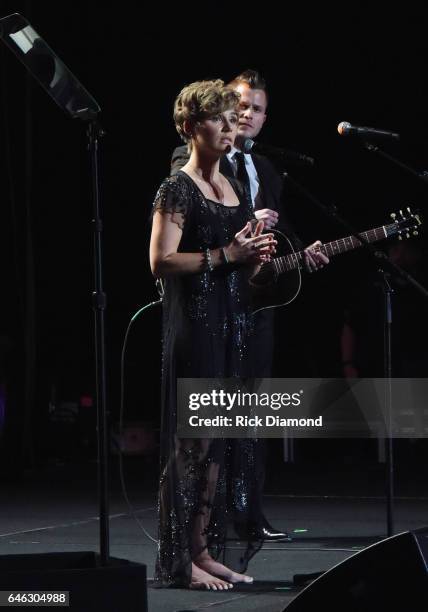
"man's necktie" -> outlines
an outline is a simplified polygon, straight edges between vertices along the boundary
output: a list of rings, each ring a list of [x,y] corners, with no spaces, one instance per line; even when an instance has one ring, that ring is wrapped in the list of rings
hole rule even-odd
[[[240,152],[236,152],[233,157],[236,161],[237,167],[237,172],[236,176],[243,186],[244,194],[248,203],[251,208],[253,207],[251,195],[250,180],[246,168],[244,153]]]

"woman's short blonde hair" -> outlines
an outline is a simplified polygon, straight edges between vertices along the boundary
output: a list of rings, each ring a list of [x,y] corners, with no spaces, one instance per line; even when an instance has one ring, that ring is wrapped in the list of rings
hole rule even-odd
[[[173,115],[176,128],[181,137],[185,142],[189,143],[191,139],[191,134],[186,132],[184,128],[184,124],[187,120],[193,126],[199,121],[210,117],[231,109],[237,108],[240,98],[240,94],[224,84],[221,79],[194,82],[183,88],[177,97],[174,104],[174,111]]]

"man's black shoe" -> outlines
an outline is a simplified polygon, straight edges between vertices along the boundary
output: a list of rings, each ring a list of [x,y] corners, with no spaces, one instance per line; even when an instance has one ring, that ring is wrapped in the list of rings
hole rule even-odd
[[[263,517],[262,523],[258,525],[254,524],[248,525],[237,523],[235,523],[235,530],[241,539],[260,540],[271,542],[291,542],[292,538],[288,533],[277,530],[270,525],[267,520]]]

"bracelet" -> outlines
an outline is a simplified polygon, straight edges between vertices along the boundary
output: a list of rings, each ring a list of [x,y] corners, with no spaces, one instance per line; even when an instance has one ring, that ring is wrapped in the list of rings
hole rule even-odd
[[[221,250],[222,255],[225,263],[226,265],[230,263],[229,259],[226,252],[226,247],[222,247]]]
[[[209,272],[213,272],[214,268],[212,261],[210,249],[206,249],[205,252],[206,268],[207,268]]]

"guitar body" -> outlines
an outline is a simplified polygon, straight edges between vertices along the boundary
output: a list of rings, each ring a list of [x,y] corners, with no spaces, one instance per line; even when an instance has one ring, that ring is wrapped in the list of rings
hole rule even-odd
[[[252,308],[254,313],[264,309],[269,309],[287,305],[296,298],[300,291],[302,282],[301,271],[298,267],[296,269],[288,271],[287,274],[277,273],[274,266],[270,265],[263,265],[258,275],[251,280],[252,292]],[[285,234],[277,230],[271,229],[269,233],[273,233],[277,243],[275,259],[282,257],[292,256],[296,252],[293,248],[292,244]]]

